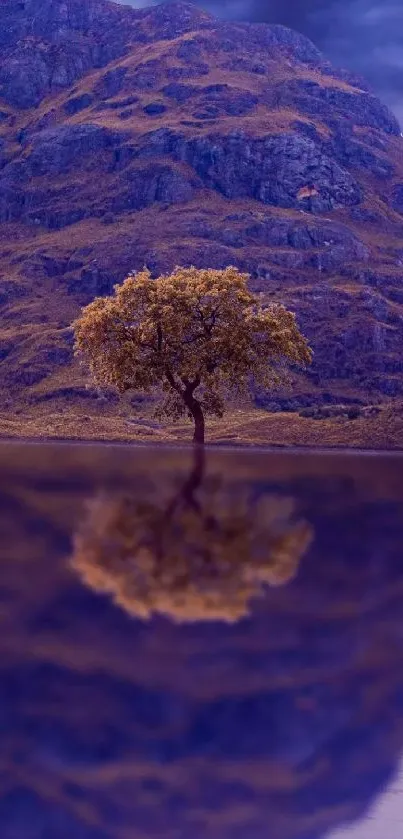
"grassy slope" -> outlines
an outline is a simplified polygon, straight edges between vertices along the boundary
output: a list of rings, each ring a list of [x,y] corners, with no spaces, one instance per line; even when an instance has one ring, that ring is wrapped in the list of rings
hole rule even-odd
[[[52,363],[50,356],[66,349],[66,329],[80,307],[80,294],[69,291],[69,282],[79,279],[80,272],[73,267],[77,253],[87,266],[95,260],[103,272],[131,268],[132,251],[169,253],[174,241],[179,260],[199,249],[224,255],[228,263],[253,258],[268,264],[277,249],[248,242],[240,250],[196,238],[192,233],[193,219],[205,217],[217,230],[226,226],[228,213],[264,218],[282,218],[301,221],[301,211],[267,207],[250,200],[229,201],[206,189],[188,203],[164,208],[156,204],[141,211],[121,213],[110,226],[93,217],[56,231],[35,224],[7,223],[0,224],[0,272],[13,291],[1,305],[0,352],[4,346],[0,391],[1,431],[5,434],[39,435],[121,439],[144,436],[165,439],[187,438],[188,430],[148,428],[140,432],[128,419],[108,413],[102,418],[92,404],[57,395],[60,388],[85,386],[85,374],[74,364]],[[30,154],[30,143],[22,151],[15,138],[28,125],[31,132],[45,116],[51,126],[91,123],[126,132],[130,141],[156,128],[169,127],[192,133],[196,129],[184,126],[191,106],[168,101],[162,92],[168,69],[184,65],[177,58],[178,45],[194,36],[192,32],[172,41],[136,46],[129,55],[109,65],[108,70],[127,69],[127,89],[107,98],[108,108],[100,109],[99,87],[106,68],[89,73],[71,89],[46,100],[32,113],[9,110],[11,123],[0,126],[0,133],[18,157]],[[265,280],[268,291],[298,311],[312,313],[317,286],[327,283],[342,305],[347,299],[350,312],[341,317],[331,311],[317,323],[317,335],[325,344],[329,333],[376,328],[379,310],[381,325],[390,320],[389,332],[403,316],[403,305],[397,295],[388,294],[392,283],[389,274],[396,273],[396,253],[402,242],[397,228],[402,219],[387,206],[395,182],[403,179],[401,139],[383,136],[383,149],[375,143],[378,132],[356,128],[356,137],[368,143],[372,133],[378,157],[386,156],[395,166],[395,175],[386,181],[378,181],[370,174],[353,171],[364,187],[364,208],[379,211],[390,227],[386,229],[352,221],[347,209],[331,212],[330,222],[346,224],[371,250],[371,266],[385,276],[385,286],[369,290],[363,311],[363,285],[334,275],[324,278],[316,269],[283,267],[281,280]],[[219,426],[212,425],[211,438],[282,444],[383,446],[400,445],[401,433],[393,411],[385,408],[385,420],[321,421],[303,420],[295,415],[235,414]],[[201,59],[209,63],[209,73],[186,82],[196,88],[219,83],[260,95],[269,86],[290,79],[310,80],[351,93],[358,91],[343,81],[298,64],[273,62],[268,77],[224,67],[219,47],[210,33],[203,33],[206,39],[212,38],[209,50],[204,46]],[[52,179],[53,207],[68,206],[77,194],[84,204],[103,203],[116,187],[117,175],[102,169],[100,178],[94,166],[102,165],[101,159],[83,164],[82,170]],[[226,135],[240,125],[252,137],[291,130],[294,119],[314,125],[322,136],[329,136],[329,128],[292,109],[271,109],[260,103],[253,112],[242,117],[223,115],[214,129]],[[134,76],[149,61],[158,61],[161,83],[151,90],[135,87]],[[64,111],[69,98],[91,92],[95,96],[92,106],[69,118]],[[345,381],[329,380],[325,388],[354,398],[358,392]],[[144,116],[143,106],[159,101],[166,106],[165,114],[151,118]],[[133,108],[114,107],[134,88],[138,101]],[[47,276],[43,266],[49,258],[62,266],[54,275]],[[46,178],[38,177],[33,185],[39,194],[50,186]],[[325,385],[309,382],[310,394],[319,396]],[[308,222],[326,224],[326,218],[304,215]],[[213,130],[207,124],[197,127],[197,134]],[[294,383],[297,392],[305,389],[304,379]],[[232,230],[242,229],[242,222],[231,221]],[[29,382],[29,373],[38,374],[37,381]],[[197,96],[190,109],[197,108]]]
[[[349,447],[361,449],[403,449],[403,415],[402,406],[383,406],[378,416],[349,420],[343,417],[321,420],[303,418],[295,413],[280,413],[272,414],[256,409],[242,409],[229,411],[222,420],[210,420],[207,425],[207,441],[216,444],[312,447]],[[160,424],[145,414],[136,413],[116,416],[108,412],[91,415],[67,409],[57,412],[28,413],[15,416],[0,413],[0,437],[21,437],[43,439],[53,439],[96,440],[159,443],[177,443],[188,442],[191,438],[191,424],[182,422],[175,425]]]

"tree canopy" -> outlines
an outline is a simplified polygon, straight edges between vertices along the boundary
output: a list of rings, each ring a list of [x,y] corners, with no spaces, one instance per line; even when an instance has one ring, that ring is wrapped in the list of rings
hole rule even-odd
[[[311,352],[304,337],[299,332],[294,315],[280,304],[265,305],[247,287],[249,276],[232,267],[221,270],[191,268],[175,268],[173,273],[153,279],[148,270],[129,275],[121,285],[116,285],[112,296],[96,299],[84,308],[74,324],[77,351],[89,365],[94,380],[101,386],[113,386],[122,393],[131,389],[161,394],[160,414],[174,419],[188,414],[195,421],[195,442],[204,443],[204,414],[223,415],[225,402],[228,398],[248,393],[252,385],[268,388],[277,381],[286,362],[305,365],[311,362]]]

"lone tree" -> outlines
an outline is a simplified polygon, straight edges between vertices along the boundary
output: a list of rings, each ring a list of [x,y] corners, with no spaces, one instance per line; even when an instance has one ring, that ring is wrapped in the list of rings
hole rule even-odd
[[[148,270],[131,275],[120,285],[116,285],[112,296],[96,299],[84,308],[74,324],[76,352],[88,363],[95,382],[101,386],[113,386],[121,393],[132,390],[157,393],[161,398],[159,414],[176,419],[187,414],[194,422],[194,443],[203,444],[206,414],[223,416],[225,401],[230,397],[248,394],[252,386],[269,387],[278,380],[285,362],[307,365],[311,359],[311,351],[297,327],[294,315],[281,305],[273,304],[265,306],[246,288],[249,276],[232,267],[221,270],[191,268],[175,268],[173,273],[153,280]]]

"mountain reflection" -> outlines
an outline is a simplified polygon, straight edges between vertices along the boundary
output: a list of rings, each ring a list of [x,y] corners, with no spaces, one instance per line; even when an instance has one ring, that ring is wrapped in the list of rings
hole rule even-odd
[[[311,542],[311,529],[305,520],[295,519],[292,499],[271,495],[254,496],[252,487],[244,484],[224,488],[222,479],[205,477],[205,451],[195,447],[189,475],[172,488],[169,481],[150,481],[128,495],[100,495],[90,502],[86,517],[74,540],[75,548],[72,563],[85,582],[98,591],[111,593],[115,601],[135,617],[147,618],[159,612],[180,621],[221,620],[232,622],[246,615],[253,598],[264,595],[264,585],[280,585],[288,582],[296,573],[300,559]]]
[[[0,693],[1,756],[0,839],[172,839],[318,839],[336,827],[362,817],[396,771],[403,748],[403,487],[401,459],[350,456],[342,458],[208,452],[206,464],[189,464],[185,453],[107,447],[0,447]],[[138,558],[138,548],[145,549],[153,583],[146,598],[127,578],[127,556]],[[227,575],[227,559],[235,562],[236,576]],[[195,547],[200,551],[199,563],[189,566]],[[157,556],[163,570],[154,577]],[[198,620],[188,620],[194,606]],[[212,607],[211,591],[219,590]]]

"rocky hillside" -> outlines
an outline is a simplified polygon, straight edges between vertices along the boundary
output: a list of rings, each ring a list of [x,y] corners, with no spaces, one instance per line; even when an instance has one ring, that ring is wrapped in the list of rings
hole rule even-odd
[[[60,399],[97,401],[97,393],[85,389],[85,375],[72,361],[70,323],[80,305],[108,291],[131,270],[147,264],[156,274],[179,263],[218,267],[234,264],[251,273],[253,288],[282,301],[297,312],[300,326],[310,338],[316,356],[308,375],[296,374],[294,396],[280,395],[280,403],[304,405],[315,401],[363,401],[403,395],[403,143],[398,122],[360,80],[333,68],[306,38],[280,26],[221,22],[190,5],[180,4],[138,10],[99,0],[2,0],[2,26],[0,34],[0,308],[1,406],[34,406]]]

